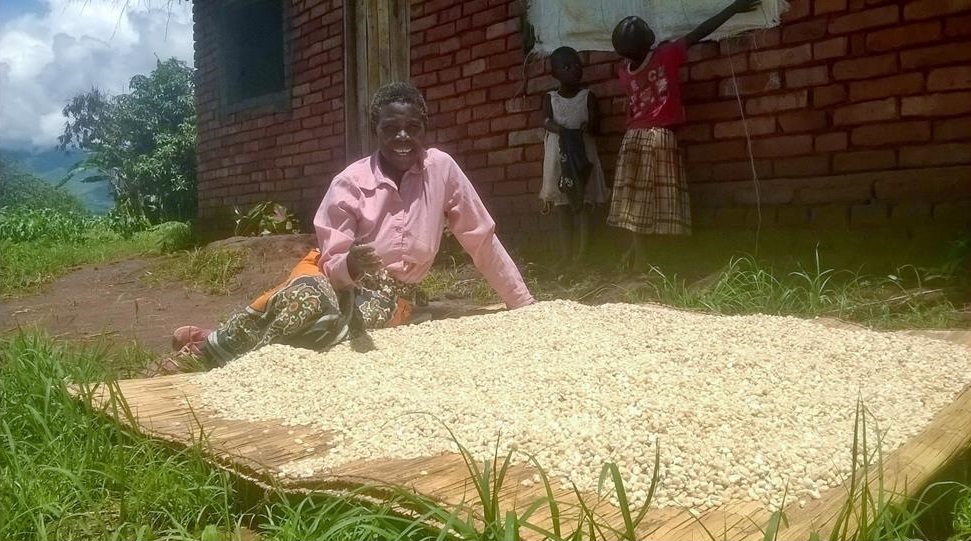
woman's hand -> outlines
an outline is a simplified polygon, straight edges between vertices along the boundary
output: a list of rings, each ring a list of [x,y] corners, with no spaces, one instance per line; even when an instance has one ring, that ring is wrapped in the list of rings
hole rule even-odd
[[[347,264],[348,272],[353,280],[358,280],[366,273],[371,273],[379,270],[382,266],[382,262],[371,246],[354,243],[350,248],[347,258]]]

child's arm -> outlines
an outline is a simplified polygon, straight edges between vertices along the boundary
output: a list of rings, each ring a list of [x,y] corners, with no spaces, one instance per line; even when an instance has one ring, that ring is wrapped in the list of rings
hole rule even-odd
[[[761,4],[760,0],[735,0],[734,2],[719,13],[700,24],[697,28],[684,37],[687,46],[693,45],[705,38],[725,23],[729,19],[736,14],[755,10]]]
[[[586,124],[586,128],[589,133],[593,135],[599,134],[600,130],[600,121],[599,108],[596,97],[592,91],[587,94],[587,101],[588,119]]]
[[[542,110],[544,117],[543,127],[550,132],[559,134],[562,130],[562,126],[555,122],[553,118],[551,98],[550,94],[548,93],[544,95],[542,103]]]

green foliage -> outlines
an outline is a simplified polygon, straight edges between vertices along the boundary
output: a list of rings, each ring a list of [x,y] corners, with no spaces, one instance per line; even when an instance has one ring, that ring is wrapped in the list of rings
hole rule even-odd
[[[155,251],[159,253],[164,254],[186,249],[190,247],[193,241],[191,228],[188,223],[180,222],[164,222],[137,234],[139,240],[154,247]]]
[[[954,534],[952,538],[954,541],[971,539],[971,486],[964,486],[962,489],[962,495],[955,504],[953,516],[953,526]]]
[[[227,511],[235,493],[228,475],[208,465],[197,447],[176,453],[163,444],[129,434],[107,418],[93,414],[69,396],[65,382],[93,382],[131,375],[149,360],[150,355],[140,350],[109,351],[103,347],[78,348],[65,346],[41,335],[20,333],[0,340],[0,539],[15,541],[41,539],[155,539],[173,532],[201,532],[213,524],[227,530],[233,526]]]
[[[101,226],[101,222],[98,218],[86,213],[72,211],[60,211],[46,208],[38,209],[23,207],[11,209],[5,207],[0,209],[0,240],[5,240],[17,243],[40,240],[75,242],[82,242],[88,235],[89,229]]]
[[[253,206],[249,211],[244,214],[238,208],[234,206],[235,220],[234,234],[238,236],[258,236],[265,235],[299,233],[299,223],[295,216],[284,206],[272,201],[263,201]]]
[[[43,179],[25,171],[16,163],[0,154],[0,208],[15,209],[48,209],[76,213],[84,213],[84,207],[81,201],[75,196],[50,184]]]
[[[84,181],[104,180],[110,182],[117,206],[129,221],[147,220],[151,225],[167,221],[186,221],[196,216],[196,188],[194,87],[192,69],[182,62],[173,58],[165,61],[158,61],[156,67],[148,76],[138,74],[130,80],[130,93],[111,96],[97,89],[75,96],[62,111],[67,120],[64,133],[59,137],[60,148],[75,148],[89,151],[89,156],[68,178],[82,171],[95,171],[99,174]]]

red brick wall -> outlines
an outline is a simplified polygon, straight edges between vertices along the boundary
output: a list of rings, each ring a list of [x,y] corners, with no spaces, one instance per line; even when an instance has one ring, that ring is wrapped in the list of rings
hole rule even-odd
[[[291,95],[289,108],[278,112],[258,108],[225,115],[220,108],[215,2],[194,2],[196,79],[197,83],[199,209],[200,225],[205,230],[223,232],[233,229],[232,210],[234,205],[246,210],[256,202],[272,198],[297,212],[307,222],[316,209],[331,178],[345,166],[343,91],[343,14],[341,0],[292,0],[288,15],[291,20]]]
[[[814,223],[836,225],[952,220],[971,211],[971,8],[966,0],[920,0],[891,2],[876,0],[793,0],[782,26],[723,41],[702,43],[689,50],[689,63],[682,72],[688,122],[677,131],[686,153],[696,219],[699,224],[743,225],[755,219],[756,190],[752,178],[753,163],[760,180],[758,193],[763,224],[793,225]],[[456,157],[488,202],[502,228],[514,231],[549,227],[537,214],[542,158],[540,96],[554,86],[545,62],[531,62],[524,73],[518,22],[522,7],[520,0],[425,0],[412,3],[412,79],[428,96],[433,140]],[[609,177],[622,135],[625,103],[614,80],[617,58],[610,53],[584,53],[585,79],[600,99],[604,132],[597,143]],[[745,127],[751,137],[751,161]]]
[[[755,221],[756,190],[751,171],[754,162],[763,225],[846,225],[969,221],[971,208],[971,10],[967,0],[793,0],[782,26],[715,43],[707,41],[692,48],[682,75],[688,122],[677,131],[686,153],[696,224],[745,225]],[[451,153],[469,175],[505,233],[544,229],[553,225],[537,213],[543,154],[540,97],[554,86],[545,61],[524,64],[519,26],[522,0],[413,0],[411,4],[411,79],[429,98],[431,143]],[[276,199],[298,210],[306,221],[311,216],[329,179],[344,166],[341,0],[293,0],[293,108],[285,113],[218,115],[211,3],[195,2],[200,134],[200,215],[205,218],[263,199]],[[583,53],[585,80],[599,97],[604,133],[597,142],[609,179],[623,131],[625,102],[614,79],[618,59],[611,53]],[[747,123],[742,124],[736,84]],[[751,136],[751,162],[745,127]]]

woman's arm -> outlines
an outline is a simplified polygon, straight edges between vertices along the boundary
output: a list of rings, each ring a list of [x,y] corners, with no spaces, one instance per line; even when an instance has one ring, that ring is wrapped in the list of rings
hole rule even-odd
[[[357,220],[353,202],[359,201],[360,191],[353,182],[339,176],[334,179],[321,202],[314,219],[314,225],[321,253],[318,265],[331,282],[335,289],[347,289],[353,287],[360,276],[353,276],[348,266],[348,256],[354,243],[357,226]]]
[[[518,269],[495,234],[495,224],[469,180],[456,163],[449,158],[451,162],[447,180],[451,187],[445,211],[450,230],[465,250],[472,258],[476,267],[502,299],[509,310],[534,303],[534,299],[526,286]]]

